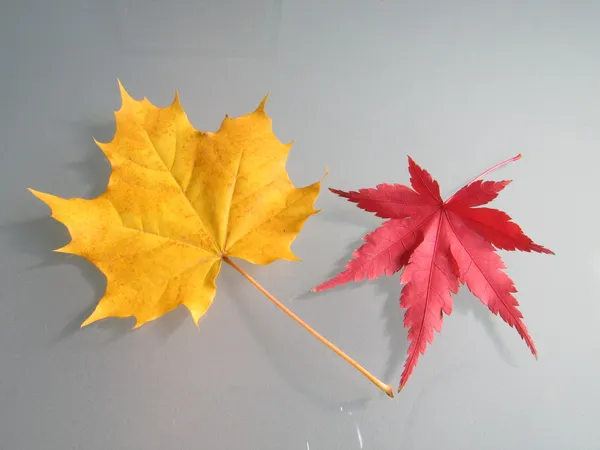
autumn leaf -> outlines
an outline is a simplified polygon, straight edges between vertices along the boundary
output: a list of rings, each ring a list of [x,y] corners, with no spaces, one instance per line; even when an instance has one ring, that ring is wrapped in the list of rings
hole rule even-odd
[[[30,191],[52,209],[52,216],[67,227],[73,240],[58,251],[82,256],[98,267],[107,278],[106,292],[83,326],[108,317],[136,317],[135,328],[155,319],[180,305],[187,307],[196,325],[210,307],[216,292],[216,280],[223,261],[231,265],[285,312],[316,337],[358,369],[383,390],[391,390],[311,328],[265,290],[230,258],[240,258],[255,264],[266,265],[278,260],[298,260],[290,248],[307,219],[318,211],[313,206],[320,189],[320,181],[299,189],[292,184],[286,170],[286,161],[292,144],[282,144],[272,132],[272,119],[265,112],[266,97],[253,113],[236,118],[225,117],[217,132],[197,131],[190,123],[176,95],[171,105],[163,108],[154,106],[145,98],[140,101],[133,99],[119,83],[123,104],[116,114],[116,134],[111,142],[98,144],[110,162],[112,170],[106,191],[94,199],[65,199],[34,190]]]
[[[457,293],[460,283],[465,284],[480,301],[517,331],[537,358],[536,347],[523,322],[518,302],[513,295],[517,291],[513,282],[503,270],[505,266],[495,249],[515,250],[553,254],[550,250],[534,243],[507,214],[496,209],[481,207],[494,199],[508,185],[508,181],[493,182],[479,180],[488,173],[509,162],[519,159],[520,154],[489,169],[444,202],[441,197],[438,183],[409,157],[409,169],[411,186],[382,184],[373,188],[347,192],[329,189],[334,193],[356,204],[360,208],[388,220],[364,238],[365,244],[355,251],[345,270],[330,280],[316,287],[314,291],[321,291],[342,284],[394,274],[404,268],[400,280],[403,286],[399,304],[405,309],[404,326],[409,328],[408,337],[410,343],[399,389],[404,387],[427,345],[432,343],[435,331],[440,332],[444,314],[450,315],[452,311],[451,293]]]

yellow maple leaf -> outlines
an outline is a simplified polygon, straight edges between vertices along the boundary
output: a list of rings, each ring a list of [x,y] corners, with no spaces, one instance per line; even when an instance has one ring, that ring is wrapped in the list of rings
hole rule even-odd
[[[282,144],[273,133],[271,119],[264,111],[266,97],[253,113],[237,118],[226,117],[216,133],[197,131],[190,123],[176,95],[172,104],[165,108],[156,107],[146,99],[135,101],[121,85],[122,106],[116,113],[116,133],[111,143],[97,143],[111,163],[112,171],[106,191],[95,199],[65,199],[31,190],[52,209],[52,216],[68,228],[73,241],[58,251],[83,256],[98,267],[107,278],[106,293],[84,325],[110,316],[121,317],[135,316],[137,327],[160,316],[182,304],[188,308],[196,324],[212,303],[216,291],[215,282],[223,257],[238,257],[256,264],[268,264],[278,259],[295,260],[290,246],[308,217],[317,212],[313,205],[319,193],[320,181],[303,188],[296,188],[289,179],[285,166],[291,144]]]
[[[145,98],[140,101],[133,99],[119,82],[123,106],[115,112],[116,132],[112,142],[98,144],[110,162],[112,171],[106,191],[94,199],[65,199],[30,189],[32,193],[51,208],[52,216],[67,227],[73,240],[58,251],[82,256],[98,267],[107,278],[106,292],[83,326],[107,317],[136,317],[135,329],[181,305],[187,306],[196,325],[211,305],[216,291],[216,279],[223,261],[230,264],[289,315],[389,394],[391,390],[308,326],[266,291],[229,258],[236,257],[263,266],[279,259],[297,260],[290,247],[307,219],[318,211],[313,206],[320,189],[320,181],[299,189],[290,181],[285,165],[292,144],[282,144],[272,132],[272,120],[264,111],[266,96],[253,113],[236,118],[226,116],[217,133],[198,131],[190,123],[176,95],[171,105],[163,108],[155,106]]]

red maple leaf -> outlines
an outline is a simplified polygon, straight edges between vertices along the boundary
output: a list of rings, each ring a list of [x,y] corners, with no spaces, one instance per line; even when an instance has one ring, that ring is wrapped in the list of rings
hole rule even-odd
[[[404,268],[400,281],[404,285],[400,299],[400,306],[405,309],[404,326],[409,329],[408,338],[410,343],[400,383],[399,390],[403,388],[414,370],[419,357],[433,340],[435,330],[440,332],[444,314],[450,315],[452,311],[451,293],[458,293],[459,282],[466,285],[480,301],[517,331],[537,359],[536,348],[523,322],[518,302],[513,295],[517,291],[512,280],[503,271],[506,267],[495,249],[516,250],[553,254],[553,252],[533,242],[507,214],[495,209],[479,207],[492,201],[510,181],[480,181],[483,176],[506,163],[520,159],[519,155],[488,169],[445,201],[441,197],[438,183],[409,157],[410,182],[412,186],[383,184],[371,188],[348,192],[330,189],[334,193],[355,203],[361,208],[387,220],[378,228],[364,237],[365,244],[355,251],[345,270],[330,280],[316,287],[313,291],[321,291],[344,283],[393,274]]]

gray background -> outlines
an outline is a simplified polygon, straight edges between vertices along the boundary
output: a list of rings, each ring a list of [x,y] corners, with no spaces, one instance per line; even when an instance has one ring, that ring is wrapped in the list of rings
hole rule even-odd
[[[224,1],[174,0],[2,0],[0,10],[0,449],[255,449],[259,450],[448,449],[591,449],[600,446],[600,396],[598,387],[600,250],[596,191],[600,142],[600,1],[413,2],[384,0],[228,0]],[[79,324],[90,313],[105,288],[102,275],[82,259],[51,253],[69,240],[65,228],[48,218],[48,209],[24,190],[27,186],[66,197],[99,195],[105,187],[110,168],[91,139],[110,140],[114,130],[113,111],[120,106],[117,76],[137,99],[147,95],[156,104],[167,105],[177,88],[193,125],[214,131],[226,113],[235,116],[250,112],[267,92],[272,93],[267,107],[282,141],[296,140],[287,166],[295,184],[305,185],[321,177],[327,165],[331,172],[324,185],[350,189],[386,182],[407,182],[407,153],[439,179],[445,196],[492,164],[523,151],[524,159],[498,171],[491,179],[515,179],[494,205],[507,211],[536,241],[556,251],[557,257],[503,252],[528,325],[541,353],[537,363],[515,331],[490,314],[465,288],[455,299],[455,311],[422,359],[404,392],[393,402],[284,315],[228,266],[220,274],[216,301],[197,330],[183,308],[132,332],[132,320],[109,319],[79,331]],[[324,212],[310,219],[294,246],[303,263],[278,262],[264,268],[243,264],[257,279],[302,317],[388,383],[397,386],[406,347],[397,276],[317,294],[307,292],[342,266],[363,234],[381,221],[324,191],[317,202]]]

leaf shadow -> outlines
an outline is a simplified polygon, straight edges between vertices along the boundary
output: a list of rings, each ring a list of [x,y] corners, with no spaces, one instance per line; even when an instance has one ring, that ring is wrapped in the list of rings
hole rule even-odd
[[[88,284],[92,287],[95,298],[99,299],[103,296],[106,286],[106,280],[103,274],[90,262],[80,256],[54,252],[54,250],[65,245],[71,240],[66,227],[51,217],[46,217],[27,221],[4,224],[0,226],[0,232],[8,234],[8,249],[37,257],[39,262],[27,268],[27,270],[35,270],[47,267],[68,264],[76,267]],[[95,304],[89,305],[76,314],[55,337],[51,343],[56,344],[70,337],[79,330],[82,323],[93,311]],[[116,339],[132,328],[124,322],[122,326],[117,327],[109,341]],[[107,322],[100,321],[96,326],[103,328],[115,328]]]
[[[409,413],[407,414],[408,418],[404,426],[403,435],[404,435],[403,444],[400,448],[410,450],[417,449],[416,442],[416,437],[422,432],[421,428],[417,427],[418,420],[426,416],[427,411],[423,411],[426,407],[428,398],[439,396],[439,390],[444,388],[440,384],[441,381],[449,379],[449,374],[468,374],[477,366],[471,359],[457,364],[451,365],[440,371],[429,379],[425,386],[420,389],[412,406]]]
[[[349,223],[361,228],[361,237],[356,239],[348,246],[346,251],[343,256],[334,263],[334,267],[329,276],[319,281],[317,285],[332,278],[339,273],[344,270],[347,263],[353,256],[353,252],[360,247],[364,243],[363,238],[366,234],[381,225],[382,220],[374,216],[367,214],[351,214],[352,210],[347,208],[337,208],[324,208],[319,214],[319,219],[338,225],[343,224],[349,225]],[[324,292],[313,292],[312,288],[295,297],[295,300],[303,300],[312,298],[316,295],[320,295]],[[339,291],[350,290],[355,288],[358,284],[350,283],[335,288]],[[370,283],[375,280],[366,280]],[[358,216],[359,222],[355,221]]]
[[[381,313],[385,328],[385,335],[388,340],[389,356],[384,372],[383,381],[387,382],[394,376],[405,357],[408,347],[407,333],[403,325],[403,313],[399,303],[400,294],[402,286],[400,282],[400,271],[390,276],[382,276],[376,279],[363,281],[356,283],[349,283],[333,288],[340,293],[357,289],[362,285],[370,285],[374,287],[376,295],[385,295],[385,301]],[[348,246],[344,256],[334,264],[334,268],[323,281],[331,279],[344,270],[347,263],[353,256],[354,251],[365,243],[361,237]],[[331,295],[332,290],[316,292],[310,292],[300,295],[298,299],[308,300],[309,296]]]
[[[188,309],[184,305],[180,305],[159,318],[161,320],[155,320],[150,324],[154,333],[157,335],[160,341],[165,341],[178,331],[187,321],[192,322],[192,319]]]
[[[320,373],[310,378],[303,376],[306,372],[307,366],[307,358],[302,357],[300,345],[296,346],[288,340],[276,338],[282,334],[282,328],[271,321],[265,321],[258,311],[250,307],[247,281],[240,277],[232,274],[230,268],[226,264],[221,275],[222,279],[220,290],[227,292],[234,301],[232,302],[246,321],[253,336],[266,353],[274,368],[286,382],[290,383],[294,389],[318,406],[327,410],[338,410],[342,407],[358,410],[366,408],[366,403],[374,398],[371,396],[363,395],[352,398],[344,398],[339,394],[345,390],[343,389],[337,391],[318,381],[328,377],[323,373],[327,370],[319,365],[316,366]],[[244,264],[244,268],[253,278],[260,269],[250,264]],[[282,321],[291,321],[289,317],[282,317]]]
[[[101,149],[95,144],[94,139],[100,142],[109,142],[114,134],[115,130],[115,123],[84,123],[76,128],[84,131],[83,142],[86,142],[85,149],[85,157],[81,160],[66,164],[67,169],[72,170],[81,175],[81,182],[87,186],[87,198],[93,198],[98,196],[103,193],[106,189],[111,172],[111,165]]]
[[[382,278],[376,286],[376,292],[386,294],[386,300],[381,314],[385,324],[386,337],[389,339],[389,356],[384,375],[385,379],[388,381],[395,377],[396,379],[395,384],[399,382],[400,376],[399,372],[404,361],[408,350],[409,344],[407,337],[407,331],[404,327],[404,318],[403,311],[400,306],[400,294],[402,287],[400,283],[400,273],[397,273],[392,276]]]
[[[104,294],[106,287],[106,278],[92,263],[79,256],[55,252],[55,249],[62,247],[71,241],[68,228],[48,215],[41,218],[20,222],[16,222],[0,225],[0,231],[8,235],[8,246],[14,250],[36,257],[41,261],[27,269],[34,270],[46,267],[67,264],[72,265],[78,268],[82,276],[93,289],[94,297],[99,300]],[[77,126],[85,131],[86,149],[86,157],[79,161],[66,165],[67,169],[74,170],[82,174],[82,180],[88,187],[88,197],[95,197],[101,194],[106,188],[111,171],[111,167],[103,153],[94,142],[93,137],[100,141],[109,141],[114,133],[114,124],[95,124],[84,123]],[[51,343],[56,344],[71,336],[80,329],[82,323],[94,310],[96,303],[86,307],[68,322]],[[112,330],[112,336],[105,342],[110,342],[124,335],[131,330],[131,323],[127,320],[109,320],[98,322],[89,326]],[[39,201],[31,196],[32,201],[38,202],[45,211],[49,211],[47,206],[41,205]],[[44,190],[43,186],[36,186],[39,190]]]
[[[461,286],[461,290],[457,295],[453,296],[453,312],[463,315],[467,315],[472,314],[477,322],[482,325],[486,333],[492,342],[494,347],[501,358],[504,362],[513,367],[518,367],[514,356],[498,331],[498,322],[499,316],[492,314],[465,286]]]
[[[323,220],[337,225],[342,224],[348,225],[350,224],[361,228],[365,230],[371,230],[381,225],[383,220],[371,214],[360,213],[358,214],[352,204],[339,205],[339,199],[335,203],[329,202],[323,206],[322,210],[319,214],[319,218]],[[331,192],[330,195],[335,196]]]

